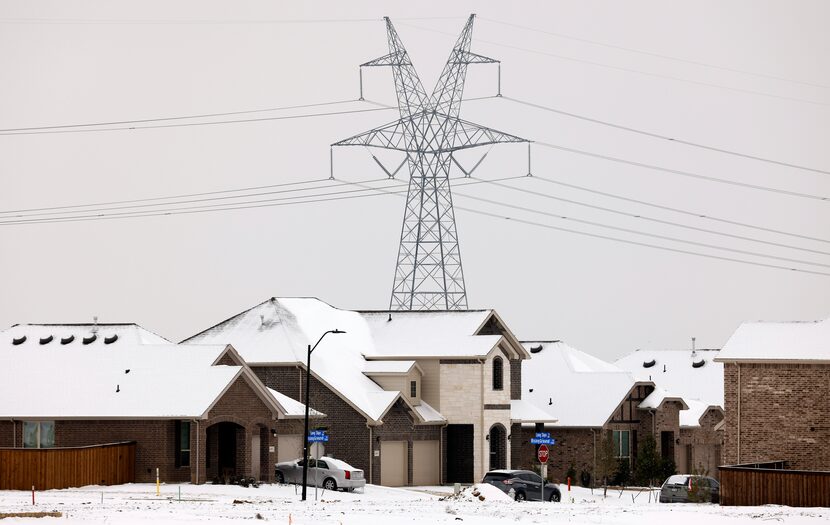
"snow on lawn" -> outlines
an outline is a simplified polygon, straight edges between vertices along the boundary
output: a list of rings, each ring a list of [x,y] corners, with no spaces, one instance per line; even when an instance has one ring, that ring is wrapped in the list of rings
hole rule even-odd
[[[757,507],[720,507],[716,505],[658,504],[648,498],[648,492],[626,491],[609,491],[606,499],[601,492],[576,487],[570,493],[562,486],[563,503],[516,502],[499,497],[489,486],[467,488],[460,498],[446,497],[452,494],[452,487],[418,487],[406,490],[368,485],[364,493],[318,492],[319,500],[315,502],[313,488],[308,489],[310,500],[304,503],[293,486],[264,485],[258,489],[227,486],[164,485],[158,498],[153,484],[130,484],[113,487],[89,487],[36,493],[36,505],[31,505],[31,493],[23,491],[0,491],[0,513],[23,512],[63,512],[63,518],[46,518],[36,521],[26,518],[3,519],[1,525],[43,523],[104,523],[118,525],[154,522],[161,523],[223,523],[240,520],[257,520],[258,516],[269,522],[297,525],[361,524],[384,525],[451,523],[463,522],[487,525],[506,523],[546,523],[637,525],[714,525],[718,524],[739,525],[775,521],[793,525],[827,523],[830,509],[803,509],[773,506]],[[471,495],[475,488],[485,495],[485,501]]]

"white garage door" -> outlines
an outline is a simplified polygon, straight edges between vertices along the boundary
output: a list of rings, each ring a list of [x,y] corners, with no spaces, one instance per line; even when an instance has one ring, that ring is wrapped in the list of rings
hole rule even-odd
[[[407,483],[407,441],[381,441],[381,484],[385,486],[405,486]]]
[[[302,450],[303,444],[301,435],[280,435],[278,438],[278,447],[277,462],[284,462],[298,459],[302,457]]]
[[[427,441],[413,441],[413,485],[420,486],[434,486],[439,484],[440,461],[439,444],[439,440],[431,440]]]

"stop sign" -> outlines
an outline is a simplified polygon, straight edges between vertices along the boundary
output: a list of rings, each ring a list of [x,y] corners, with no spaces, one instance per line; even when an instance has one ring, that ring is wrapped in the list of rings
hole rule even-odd
[[[547,463],[549,456],[549,450],[547,445],[543,444],[538,447],[537,456],[541,464],[542,463]]]

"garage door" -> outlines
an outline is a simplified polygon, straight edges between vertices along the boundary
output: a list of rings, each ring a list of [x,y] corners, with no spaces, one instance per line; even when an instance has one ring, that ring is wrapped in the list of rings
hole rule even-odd
[[[438,440],[432,440],[428,441],[413,441],[413,484],[417,486],[434,486],[439,484],[440,457]]]
[[[381,441],[381,484],[385,486],[403,486],[407,484],[407,441]]]
[[[280,435],[278,438],[278,449],[277,462],[284,462],[298,459],[302,457],[302,448],[303,444],[301,435]]]

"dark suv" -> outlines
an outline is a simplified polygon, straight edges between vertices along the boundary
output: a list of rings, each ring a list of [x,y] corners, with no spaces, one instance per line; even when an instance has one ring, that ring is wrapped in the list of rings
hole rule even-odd
[[[719,503],[719,482],[713,478],[707,476],[693,475],[672,475],[662,484],[659,500],[662,503],[671,503],[678,502],[687,503],[691,502],[704,503]]]
[[[483,482],[490,484],[509,494],[512,489],[516,501],[523,501],[527,500],[534,501],[546,501],[559,502],[561,499],[561,494],[558,488],[555,484],[549,483],[544,483],[544,497],[542,497],[542,477],[532,471],[522,470],[494,470],[487,473],[483,478]]]

